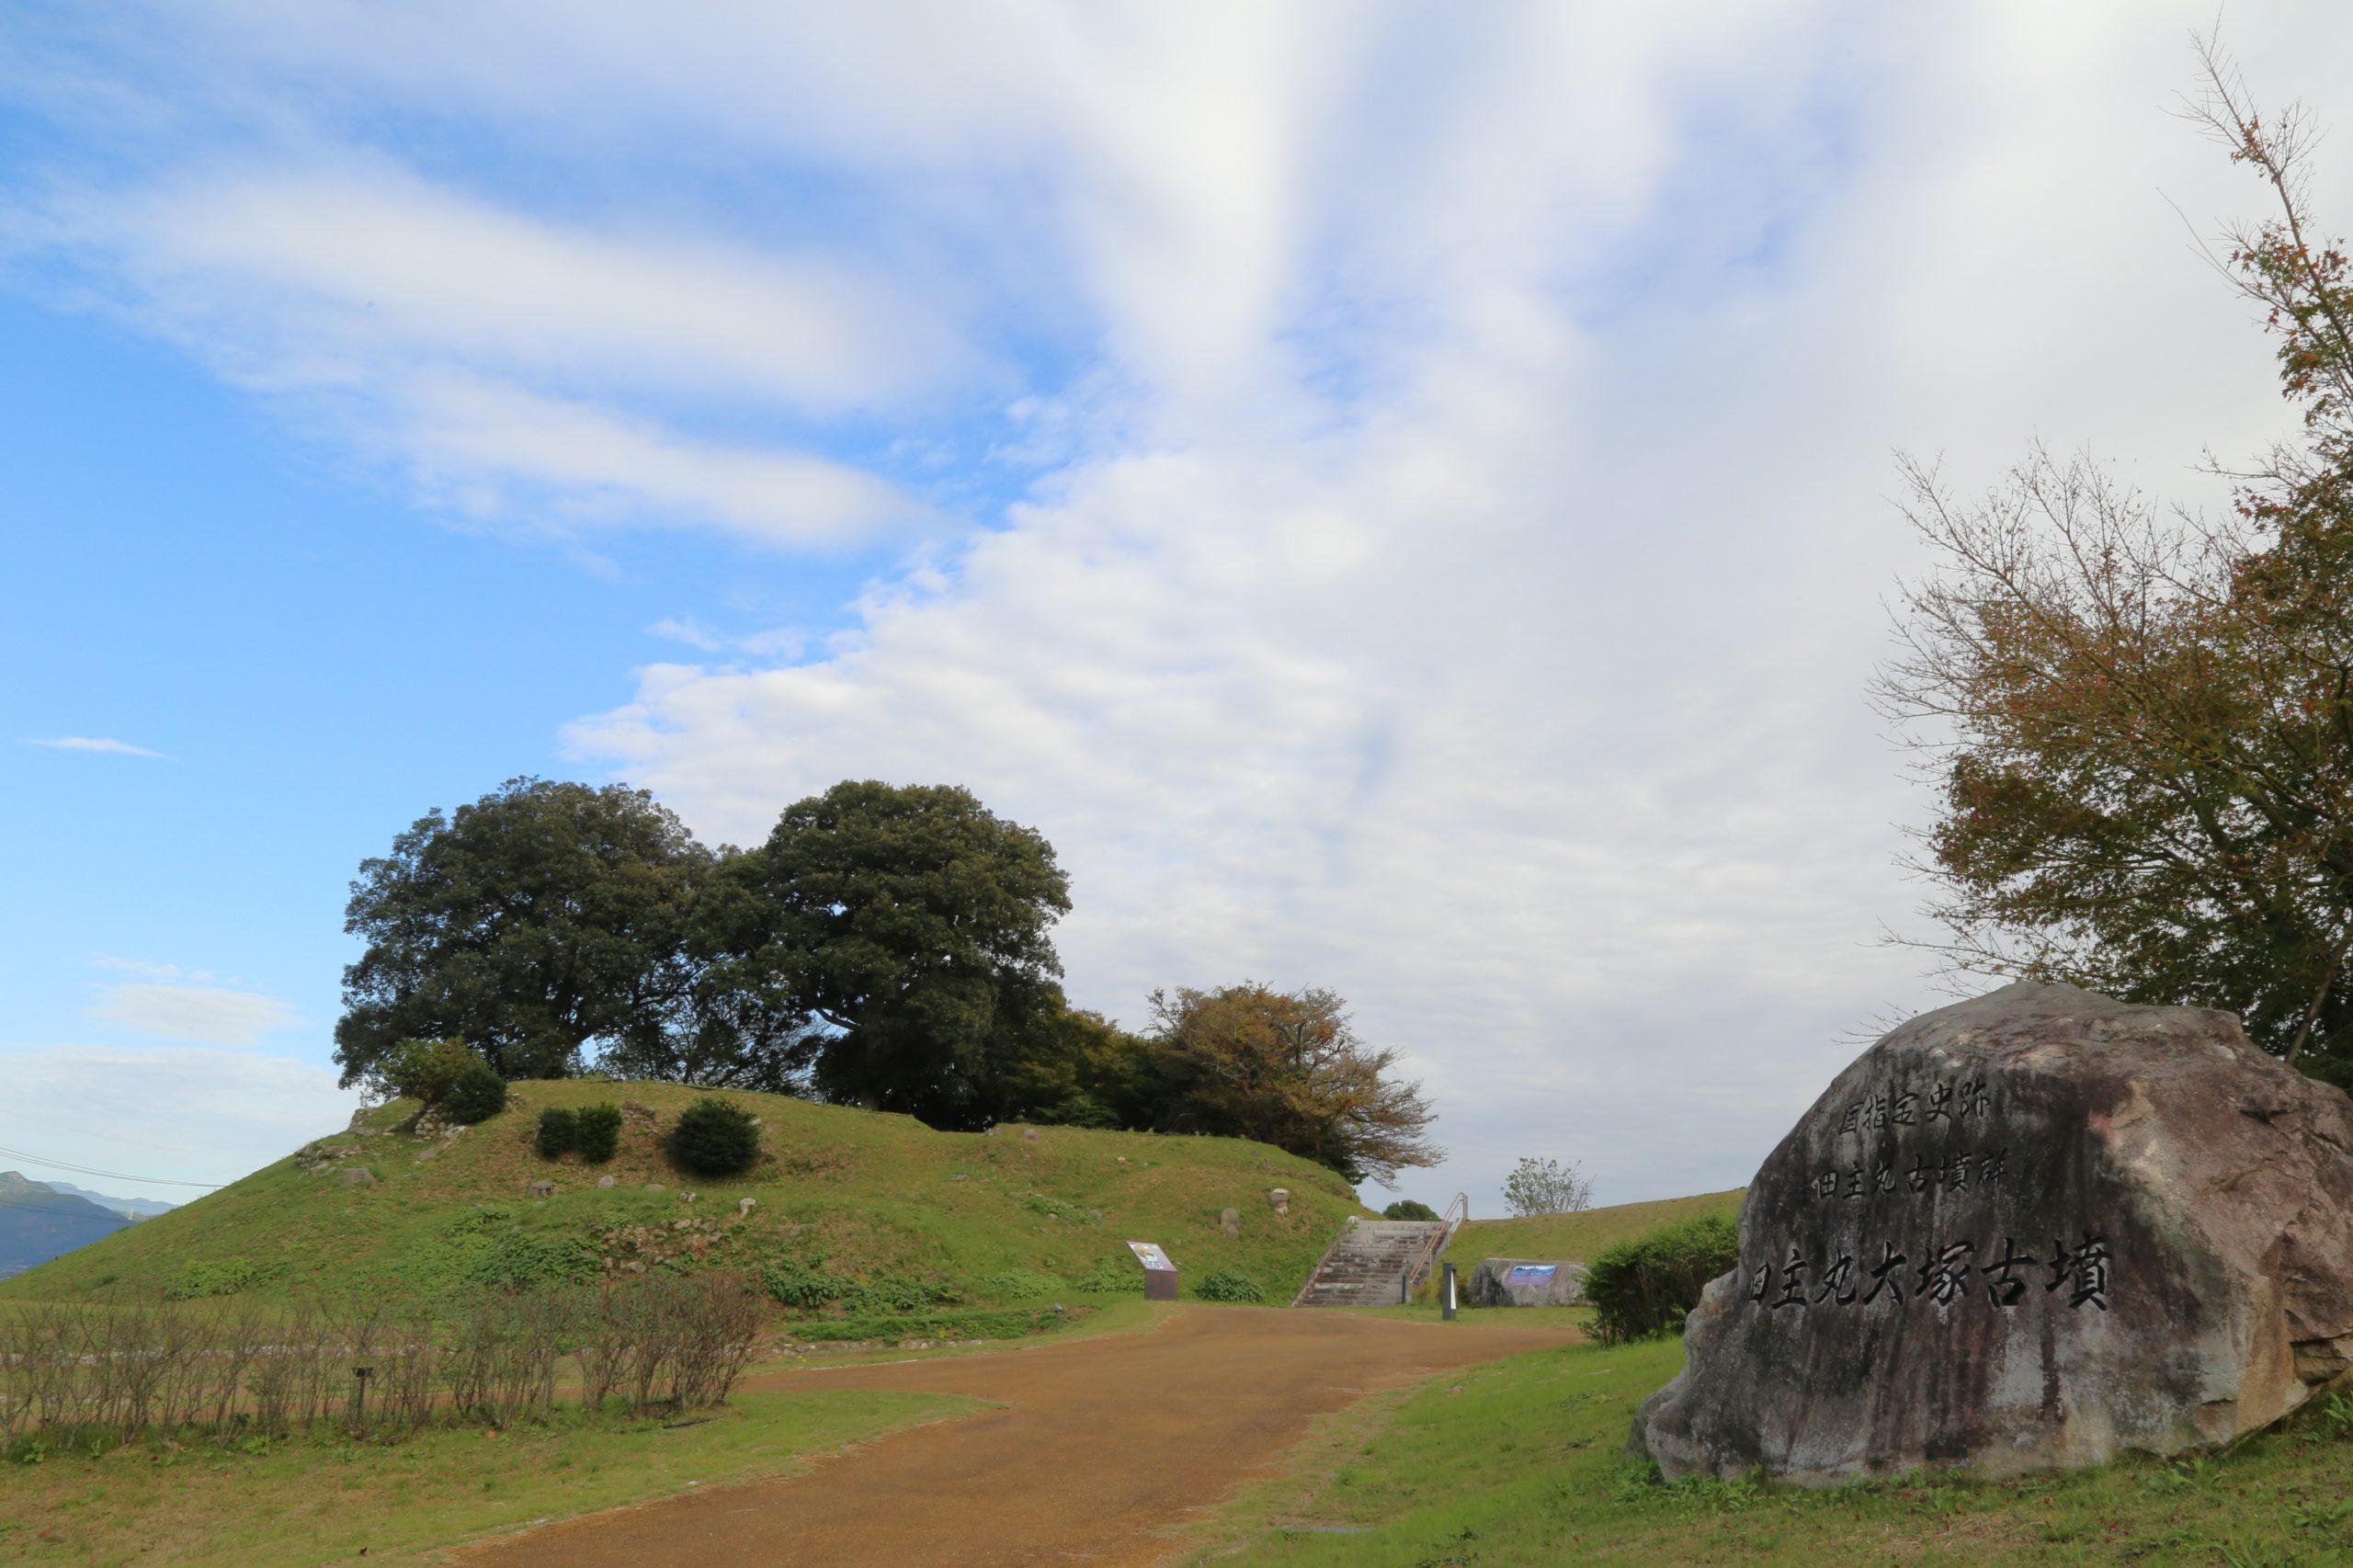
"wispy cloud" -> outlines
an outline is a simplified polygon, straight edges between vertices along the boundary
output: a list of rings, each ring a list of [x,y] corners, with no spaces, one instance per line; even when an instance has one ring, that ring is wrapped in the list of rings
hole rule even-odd
[[[113,755],[160,760],[174,760],[163,753],[110,737],[63,736],[51,738],[27,739],[23,744],[53,749]]]
[[[111,986],[93,1011],[96,1016],[146,1033],[235,1048],[253,1046],[264,1036],[291,1027],[301,1020],[288,1004],[266,994],[215,985],[189,985],[155,983],[128,983]]]

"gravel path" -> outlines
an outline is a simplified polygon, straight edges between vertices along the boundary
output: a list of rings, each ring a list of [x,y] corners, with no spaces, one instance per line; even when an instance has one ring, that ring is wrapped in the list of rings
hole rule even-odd
[[[772,1389],[808,1380],[827,1387],[933,1391],[1001,1402],[1003,1408],[922,1426],[859,1446],[802,1475],[703,1492],[551,1525],[465,1551],[462,1561],[510,1568],[603,1568],[626,1564],[952,1564],[1070,1562],[1116,1566],[1160,1562],[1176,1549],[1165,1533],[1279,1462],[1316,1416],[1378,1391],[1461,1366],[1574,1340],[1565,1329],[1396,1322],[1336,1312],[1182,1306],[1152,1331],[889,1365],[779,1371],[750,1381]]]

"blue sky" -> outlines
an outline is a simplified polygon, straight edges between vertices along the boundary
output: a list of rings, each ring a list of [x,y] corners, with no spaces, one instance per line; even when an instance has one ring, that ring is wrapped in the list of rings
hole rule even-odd
[[[1858,1022],[1932,999],[1917,959],[1876,945],[1918,902],[1893,862],[1924,807],[1859,698],[1886,635],[1879,600],[1915,559],[1890,505],[1893,448],[1939,452],[1963,489],[1987,484],[2031,437],[2091,446],[2158,490],[2200,499],[2196,454],[2259,441],[2277,416],[2263,346],[2187,247],[2177,216],[2244,212],[2251,192],[2165,109],[2189,83],[2192,6],[1984,7],[1937,17],[1867,6],[736,6],[336,5],[20,6],[0,21],[0,635],[18,678],[1,687],[0,1143],[111,1169],[224,1180],[340,1118],[328,1057],[348,876],[407,821],[527,772],[645,784],[711,839],[756,838],[784,803],[846,776],[964,782],[1061,847],[1079,904],[1061,937],[1076,999],[1135,1022],[1153,986],[1240,980],[1335,986],[1431,1087],[1452,1160],[1407,1190],[1485,1206],[1519,1153],[1580,1158],[1610,1201],[1739,1182],[1852,1050]],[[2345,122],[2348,22],[2321,5],[2228,18],[2258,89]]]

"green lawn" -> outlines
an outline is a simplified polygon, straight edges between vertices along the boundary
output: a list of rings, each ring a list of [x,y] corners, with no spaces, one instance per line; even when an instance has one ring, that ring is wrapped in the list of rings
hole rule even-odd
[[[1472,1221],[1460,1229],[1445,1255],[1466,1278],[1483,1256],[1510,1256],[1572,1260],[1589,1264],[1604,1247],[1665,1224],[1717,1213],[1735,1220],[1745,1188],[1676,1199],[1624,1204],[1572,1213],[1508,1220]]]
[[[529,1523],[725,1483],[794,1472],[813,1456],[888,1431],[978,1408],[978,1402],[929,1394],[795,1390],[738,1393],[728,1409],[684,1421],[565,1415],[545,1427],[438,1429],[393,1444],[360,1443],[325,1435],[241,1448],[198,1442],[180,1449],[148,1443],[91,1458],[54,1452],[38,1463],[0,1462],[0,1561],[15,1563],[313,1564],[354,1559],[418,1561],[437,1548]]]
[[[2353,1399],[2336,1398],[2219,1458],[2176,1462],[2137,1458],[2099,1471],[1998,1483],[1935,1476],[1818,1491],[1718,1481],[1665,1485],[1624,1452],[1632,1410],[1679,1367],[1679,1343],[1654,1342],[1612,1349],[1588,1346],[1512,1358],[1363,1404],[1327,1422],[1281,1478],[1245,1493],[1201,1539],[1195,1562],[1449,1568],[1459,1565],[1697,1562],[1847,1563],[2166,1562],[2262,1565],[2353,1562]]]

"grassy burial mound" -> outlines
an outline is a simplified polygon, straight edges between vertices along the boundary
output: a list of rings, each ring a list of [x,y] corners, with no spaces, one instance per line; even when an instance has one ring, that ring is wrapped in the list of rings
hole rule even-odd
[[[671,1085],[567,1080],[517,1083],[504,1112],[447,1138],[409,1131],[415,1106],[396,1102],[215,1194],[100,1240],[0,1285],[0,1301],[154,1298],[289,1302],[324,1295],[429,1301],[481,1286],[517,1287],[724,1267],[745,1272],[812,1338],[917,1333],[1006,1335],[1051,1321],[1053,1305],[1142,1292],[1142,1278],[1123,1243],[1157,1240],[1183,1268],[1188,1290],[1215,1274],[1245,1276],[1279,1301],[1360,1205],[1336,1174],[1267,1146],[1238,1140],[1006,1126],[986,1134],[937,1132],[912,1119],[749,1093],[722,1096],[760,1119],[760,1158],[748,1174],[721,1180],[691,1176],[676,1168],[664,1145],[679,1115],[703,1092]],[[541,1111],[607,1104],[624,1110],[617,1152],[598,1165],[575,1153],[550,1160],[535,1148]],[[1290,1191],[1290,1213],[1277,1216],[1266,1196],[1276,1186]],[[1239,1212],[1239,1236],[1224,1233],[1224,1210]]]
[[[1745,1188],[1675,1199],[1638,1202],[1572,1212],[1516,1219],[1472,1221],[1463,1225],[1449,1245],[1447,1256],[1466,1275],[1481,1257],[1490,1256],[1563,1259],[1590,1264],[1602,1250],[1620,1241],[1641,1236],[1666,1224],[1716,1214],[1736,1221]]]

